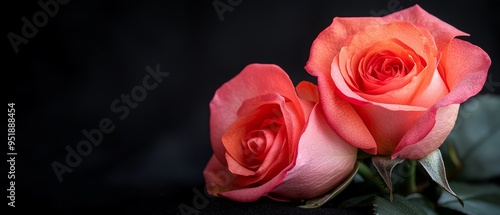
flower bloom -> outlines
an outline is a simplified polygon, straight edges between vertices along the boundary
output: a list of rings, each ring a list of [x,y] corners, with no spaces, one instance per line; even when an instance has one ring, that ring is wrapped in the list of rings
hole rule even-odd
[[[312,198],[324,193],[343,181],[352,170],[356,161],[357,149],[346,143],[336,135],[326,123],[321,106],[317,105],[318,95],[316,86],[308,82],[302,82],[295,88],[287,74],[279,66],[262,64],[251,64],[235,77],[220,87],[216,92],[210,104],[210,129],[212,149],[214,153],[204,171],[207,189],[211,195],[223,197],[242,202],[254,201],[264,195],[280,201],[287,201]]]
[[[320,33],[313,43],[306,69],[311,74],[317,77],[321,105],[327,122],[336,133],[349,144],[375,155],[388,155],[392,158],[417,159],[424,157],[441,145],[454,126],[460,104],[479,92],[484,84],[491,61],[488,55],[481,48],[454,37],[468,35],[416,6],[382,17],[335,18],[330,26]]]

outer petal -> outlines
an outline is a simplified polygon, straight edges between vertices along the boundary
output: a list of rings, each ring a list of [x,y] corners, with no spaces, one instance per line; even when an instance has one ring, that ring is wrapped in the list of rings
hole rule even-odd
[[[334,57],[338,55],[342,47],[348,44],[352,36],[366,27],[366,26],[380,24],[384,22],[382,18],[364,17],[359,18],[334,18],[332,24],[320,33],[313,43],[310,52],[310,56],[305,68],[312,76],[329,76],[332,61]]]
[[[411,103],[412,105],[424,107],[430,107],[438,102],[448,94],[448,88],[437,70],[432,74],[432,78],[429,84],[425,89],[425,90],[417,92],[417,94],[413,99]]]
[[[271,180],[257,187],[250,188],[236,189],[238,190],[225,191],[231,189],[232,182],[235,176],[228,171],[222,164],[214,155],[210,160],[207,166],[204,171],[204,175],[207,186],[207,190],[209,194],[216,196],[221,196],[230,199],[234,201],[245,202],[252,202],[257,200],[261,197],[266,195],[283,181],[286,175],[286,170],[283,171]]]
[[[388,20],[402,20],[409,21],[417,25],[423,26],[425,28],[432,34],[435,40],[438,50],[443,50],[455,36],[468,36],[468,34],[461,31],[425,11],[419,5],[415,5],[408,8],[388,15],[383,17],[383,19]]]
[[[318,91],[317,86],[310,82],[306,81],[301,81],[297,86],[296,88],[299,99],[302,104],[303,109],[306,117],[310,115],[312,108],[318,103],[319,99],[319,95]]]
[[[277,187],[284,179],[286,175],[286,171],[284,170],[279,174],[275,177],[269,181],[257,187],[239,189],[225,192],[221,193],[218,194],[221,196],[230,199],[234,201],[243,202],[253,202],[257,200],[261,197],[264,196]]]
[[[343,139],[350,144],[371,154],[376,154],[377,150],[377,146],[373,137],[363,121],[355,110],[348,101],[340,97],[336,93],[336,88],[334,85],[333,80],[329,77],[318,77],[319,94],[324,115],[328,124],[333,130],[336,133]]]
[[[224,133],[237,118],[237,112],[243,102],[250,98],[271,93],[277,93],[291,100],[297,107],[299,112],[303,111],[301,107],[295,91],[294,86],[288,75],[278,66],[269,64],[251,64],[246,67],[235,77],[221,86],[216,92],[210,104],[210,109],[211,113],[210,120],[210,127],[212,148],[218,160],[225,163],[224,150],[221,138]]]
[[[491,64],[491,60],[487,53],[479,47],[469,43],[460,39],[453,39],[443,57],[442,62],[442,67],[445,77],[446,83],[450,91],[455,91],[454,94],[460,95],[463,101],[476,94],[482,89],[486,79],[488,70]]]
[[[460,104],[452,104],[452,105],[438,109],[436,116],[436,123],[432,129],[423,139],[416,143],[408,146],[402,149],[399,153],[398,157],[406,159],[419,159],[429,154],[433,151],[440,147],[453,128],[457,117]]]
[[[414,159],[418,159],[427,155],[425,154],[410,154],[406,152],[400,156],[403,149],[424,139],[431,131],[435,126],[437,117],[438,109],[449,106],[453,104],[459,104],[464,102],[469,98],[477,94],[482,88],[486,80],[488,69],[491,64],[489,56],[480,48],[462,40],[458,39],[453,39],[444,56],[440,68],[446,76],[445,80],[451,92],[439,102],[430,108],[415,124],[406,134],[402,139],[391,158],[410,156]],[[435,150],[442,142],[434,148],[429,147],[429,150]]]
[[[402,110],[396,111],[387,109],[377,105],[370,104],[363,106],[357,106],[353,105],[355,109],[364,122],[377,143],[377,155],[390,155],[394,150],[405,133],[410,129],[417,119],[423,115],[426,111],[406,111]]]
[[[203,174],[205,179],[207,190],[208,193],[214,196],[218,196],[218,193],[226,191],[231,189],[232,182],[234,178],[234,175],[230,173],[228,169],[213,155],[210,159],[207,165],[204,170]]]
[[[312,198],[326,192],[344,180],[345,178],[352,170],[356,161],[357,150],[344,141],[330,129],[325,120],[320,105],[316,105],[311,113],[306,129],[302,135],[299,143],[298,154],[295,167],[287,174],[285,181],[270,193],[269,197],[279,200],[296,200]]]
[[[319,100],[319,96],[317,86],[310,82],[306,81],[301,81],[297,86],[296,88],[298,97],[303,100],[305,100],[313,103],[317,103]],[[306,112],[309,113],[311,112]]]

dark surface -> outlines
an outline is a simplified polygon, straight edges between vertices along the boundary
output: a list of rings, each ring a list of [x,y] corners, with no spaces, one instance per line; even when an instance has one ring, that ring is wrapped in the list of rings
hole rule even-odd
[[[134,2],[112,1],[73,1],[59,7],[58,13],[48,21],[28,43],[19,46],[19,53],[15,54],[7,38],[3,39],[4,62],[7,102],[16,102],[17,161],[16,166],[16,210],[33,208],[37,211],[50,211],[54,214],[69,214],[95,212],[135,214],[150,214],[177,213],[180,203],[192,206],[193,188],[203,189],[202,171],[211,154],[208,123],[209,115],[208,104],[217,88],[239,72],[247,64],[256,62],[277,64],[287,71],[295,84],[304,79],[314,81],[303,68],[308,58],[310,45],[320,31],[327,27],[335,16],[368,16],[385,13],[391,9],[387,1],[354,1],[339,3],[331,1],[300,2],[276,1],[244,1],[232,11],[224,13],[224,21],[220,20],[210,1],[146,1]],[[397,0],[404,8],[418,3],[426,10],[471,35],[465,39],[485,49],[492,59],[492,80],[499,81],[499,27],[498,8],[493,7],[493,1],[444,1],[438,2]],[[312,211],[301,210],[294,205],[262,200],[256,203],[244,204],[210,198],[209,205],[199,212],[211,214],[259,214],[263,213],[298,214],[354,214],[359,211],[338,210],[328,207]],[[63,163],[67,153],[65,146],[75,148],[79,142],[87,138],[80,131],[97,128],[102,118],[109,118],[116,129],[103,136],[102,142],[69,173],[63,174],[63,181],[59,182],[51,166],[54,161]],[[113,101],[142,83],[147,64],[154,68],[158,63],[162,71],[171,73],[153,90],[148,92],[144,100],[123,120],[118,119],[123,113],[115,113],[110,107]],[[21,35],[22,16],[30,18],[40,9],[36,1],[9,1],[1,8],[5,23],[2,27],[3,36],[13,32]],[[498,88],[486,89],[481,93],[500,93]]]
[[[213,198],[193,193],[192,198],[183,202],[177,207],[167,212],[170,214],[187,214],[191,213],[210,214],[237,214],[241,215],[252,214],[330,214],[349,215],[368,214],[372,212],[372,207],[360,207],[345,209],[338,209],[334,203],[334,201],[326,204],[319,208],[311,209],[298,208],[299,205],[303,204],[303,202],[293,202],[291,203],[277,202],[267,198],[262,198],[256,202],[248,203],[241,203],[219,198]],[[194,188],[202,191],[202,187],[198,187]]]

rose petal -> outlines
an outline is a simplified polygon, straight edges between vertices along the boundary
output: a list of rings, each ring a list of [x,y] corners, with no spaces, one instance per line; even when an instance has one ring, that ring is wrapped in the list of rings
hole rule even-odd
[[[377,155],[390,155],[397,146],[402,138],[413,125],[417,119],[425,113],[425,111],[405,111],[401,110],[397,111],[387,109],[377,105],[370,104],[363,106],[353,106],[354,108],[362,119],[377,143]]]
[[[277,200],[296,200],[312,198],[326,192],[342,181],[352,170],[356,161],[357,150],[344,141],[330,129],[324,118],[320,105],[316,105],[313,109],[306,128],[299,142],[298,154],[296,163],[294,168],[288,172],[284,182],[271,192],[269,196]]]
[[[278,174],[284,169],[288,166],[293,165],[293,162],[290,162],[288,158],[291,157],[295,157],[295,152],[289,152],[287,147],[288,145],[286,141],[286,132],[282,128],[276,136],[276,138],[273,143],[268,143],[271,144],[271,148],[259,168],[255,173],[255,177],[236,177],[233,184],[238,187],[242,187],[250,185],[257,182],[261,183],[266,182],[270,180]]]
[[[291,142],[298,142],[299,137],[306,120],[305,115],[310,112],[305,113],[301,105],[302,101],[299,100],[299,103],[294,103],[289,101],[298,100],[296,95],[293,100],[285,98],[280,95],[276,93],[271,93],[264,95],[255,97],[244,101],[237,113],[238,116],[243,116],[249,114],[254,110],[259,107],[266,104],[279,104],[280,109],[276,109],[268,110],[265,114],[267,118],[273,118],[280,117],[277,115],[282,115],[285,124],[287,129],[288,140]],[[291,145],[292,148],[296,146]]]
[[[450,93],[440,101],[429,109],[415,124],[402,139],[391,158],[399,157],[399,153],[406,147],[420,141],[429,134],[435,125],[437,112],[439,108],[446,107],[453,104],[458,104],[462,103],[479,92],[482,88],[486,80],[488,69],[491,64],[489,56],[480,48],[462,40],[453,38],[447,51],[444,55],[440,67],[446,75],[446,80],[447,84],[450,89]],[[411,155],[417,159],[423,158],[426,154]],[[455,121],[452,118],[448,120]],[[431,148],[428,149],[436,150]]]
[[[441,77],[439,72],[435,71],[433,75],[430,84],[426,87],[421,87],[425,89],[426,90],[418,91],[417,93],[411,102],[411,106],[412,105],[423,107],[430,107],[435,104],[449,93],[447,87],[445,83]]]
[[[449,106],[438,109],[436,116],[436,122],[434,126],[430,132],[421,140],[414,144],[409,145],[404,148],[398,153],[397,157],[406,159],[410,159],[415,160],[424,157],[440,147],[451,131],[454,127],[457,116],[458,116],[459,104],[454,104]]]
[[[408,21],[421,26],[426,29],[431,33],[435,40],[438,50],[443,50],[449,43],[454,37],[461,36],[468,36],[468,34],[461,31],[434,16],[423,9],[419,5],[415,5],[408,8],[388,15],[383,17],[384,20],[401,20]]]
[[[234,201],[243,202],[253,202],[257,200],[261,197],[266,195],[280,184],[281,184],[286,176],[286,173],[291,167],[286,168],[272,179],[269,181],[259,186],[250,188],[243,188],[219,193],[219,197],[220,196],[230,199]]]
[[[302,81],[296,86],[297,94],[302,105],[304,111],[304,115],[306,116],[305,120],[307,121],[307,118],[310,114],[313,107],[318,103],[319,99],[319,93],[317,87],[317,86],[310,82],[306,81]]]
[[[219,161],[214,154],[210,159],[208,163],[203,172],[206,184],[207,192],[211,195],[218,196],[218,193],[226,191],[231,189],[232,185],[232,181],[233,181],[235,176],[229,172],[227,168]]]
[[[244,176],[253,176],[251,177],[239,177],[233,182],[236,186],[243,187],[262,180],[271,180],[267,177],[273,177],[287,165],[293,162],[296,156],[296,145],[305,124],[303,114],[296,112],[296,108],[288,101],[279,94],[272,93],[245,100],[237,114],[239,117],[222,136],[222,141],[227,152],[225,156],[229,170],[234,174]],[[276,135],[265,135],[266,139],[266,147],[271,147],[262,158],[254,158],[245,152],[248,151],[242,143],[244,136],[253,131],[261,129],[269,129],[271,133],[276,133]],[[279,120],[283,120],[284,125],[274,128],[263,128],[261,123],[272,119]]]
[[[445,53],[443,53],[442,65],[443,67],[446,83],[450,91],[457,91],[453,93],[461,96],[463,101],[479,92],[482,88],[487,77],[488,70],[491,64],[491,60],[487,53],[479,47],[469,43],[460,39],[453,39]]]
[[[222,142],[224,147],[226,151],[225,156],[230,171],[235,174],[244,175],[253,175],[255,171],[248,169],[252,167],[260,164],[260,162],[253,160],[248,160],[248,155],[244,146],[242,142],[245,135],[253,130],[259,130],[260,121],[256,121],[254,116],[246,116],[238,119],[227,131],[222,137]],[[267,141],[270,137],[274,141],[272,134],[264,135]],[[271,144],[273,142],[267,142],[267,144]],[[229,156],[232,159],[228,159]]]
[[[307,72],[314,76],[329,75],[331,68],[332,59],[339,54],[341,48],[349,43],[352,36],[362,30],[367,26],[380,24],[385,22],[381,18],[367,17],[359,17],[354,18],[334,18],[332,24],[321,32],[314,41],[311,48],[309,59],[306,64],[305,68]]]
[[[233,183],[235,176],[228,171],[221,162],[217,160],[215,155],[211,157],[211,158],[204,171],[204,175],[206,183],[208,193],[214,196],[219,196],[224,197],[230,199],[234,201],[245,202],[252,202],[257,200],[261,197],[266,195],[276,187],[283,181],[286,176],[286,172],[291,169],[291,164],[285,168],[271,180],[259,186],[251,188],[243,188],[234,190],[230,190],[233,188]]]
[[[419,28],[410,22],[399,21],[397,22],[391,22],[387,24],[372,26],[368,26],[362,31],[356,33],[348,45],[348,50],[354,52],[368,48],[381,41],[386,41],[396,39],[413,50],[417,54],[421,56],[427,56],[433,52],[438,51],[430,49],[435,45],[432,36],[424,29]]]
[[[339,97],[335,92],[335,87],[332,78],[320,76],[318,79],[318,85],[325,89],[323,90],[320,89],[319,94],[324,115],[329,126],[342,138],[347,142],[356,147],[362,149],[368,153],[372,154],[376,154],[376,142],[366,126],[349,102]]]
[[[313,103],[317,103],[319,100],[319,96],[317,86],[310,82],[306,81],[301,81],[297,86],[296,88],[298,97],[303,100],[309,101]]]

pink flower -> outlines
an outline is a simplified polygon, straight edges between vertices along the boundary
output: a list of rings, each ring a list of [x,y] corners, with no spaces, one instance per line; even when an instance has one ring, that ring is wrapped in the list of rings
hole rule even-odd
[[[439,147],[453,128],[460,104],[479,92],[484,84],[491,61],[486,53],[478,47],[454,37],[468,35],[431,15],[417,5],[384,17],[335,18],[330,26],[320,33],[312,45],[310,57],[305,70],[317,77],[321,104],[327,122],[336,133],[348,143],[371,154],[389,155],[393,158],[420,159]]]
[[[343,141],[330,129],[323,117],[321,107],[315,105],[318,99],[316,86],[308,82],[301,82],[295,89],[288,75],[277,65],[251,64],[235,77],[220,87],[215,94],[210,104],[211,115],[210,119],[211,141],[214,153],[204,171],[208,191],[211,195],[223,197],[242,202],[254,201],[263,196],[268,196],[276,200],[286,201],[311,198],[324,193],[343,181],[352,170],[356,161],[356,149]]]

